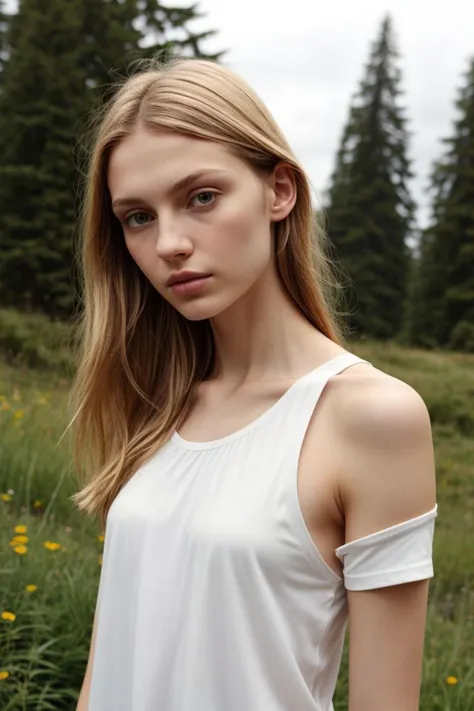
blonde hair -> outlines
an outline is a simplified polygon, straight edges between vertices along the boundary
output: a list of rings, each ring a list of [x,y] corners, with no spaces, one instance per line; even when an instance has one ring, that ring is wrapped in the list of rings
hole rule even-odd
[[[74,463],[84,487],[71,497],[80,510],[99,515],[104,526],[110,505],[124,484],[166,441],[184,419],[195,401],[196,385],[213,370],[214,344],[209,321],[189,322],[157,293],[136,265],[125,246],[121,229],[113,214],[106,178],[108,157],[115,146],[134,131],[137,125],[218,142],[258,171],[270,171],[282,160],[293,168],[298,196],[291,214],[275,226],[277,268],[284,287],[308,321],[334,342],[343,345],[342,329],[337,319],[336,302],[338,285],[324,248],[327,238],[315,222],[309,181],[268,109],[246,83],[227,68],[211,61],[194,59],[174,59],[165,65],[154,60],[152,65],[124,80],[99,115],[86,177],[79,258],[83,292],[83,308],[76,325],[76,373],[69,400]]]

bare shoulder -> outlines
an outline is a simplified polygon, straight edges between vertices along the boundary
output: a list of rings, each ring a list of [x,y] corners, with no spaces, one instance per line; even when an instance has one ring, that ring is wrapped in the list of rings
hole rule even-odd
[[[337,428],[338,435],[346,442],[371,447],[394,447],[405,446],[418,441],[423,436],[431,438],[431,426],[429,413],[425,403],[420,394],[408,384],[368,364],[357,364],[330,380],[330,406]]]
[[[327,400],[332,438],[333,461],[336,486],[344,514],[346,529],[346,542],[377,531],[424,513],[433,507],[436,500],[435,467],[431,426],[428,410],[421,396],[410,385],[371,366],[361,364],[352,367],[330,380]]]

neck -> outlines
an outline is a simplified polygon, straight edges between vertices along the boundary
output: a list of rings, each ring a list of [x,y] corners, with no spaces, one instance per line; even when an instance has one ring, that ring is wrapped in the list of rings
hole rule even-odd
[[[322,363],[343,350],[310,324],[290,298],[277,275],[276,270],[272,268],[241,299],[211,321],[216,347],[216,360],[213,379],[239,384],[255,380],[297,377]]]

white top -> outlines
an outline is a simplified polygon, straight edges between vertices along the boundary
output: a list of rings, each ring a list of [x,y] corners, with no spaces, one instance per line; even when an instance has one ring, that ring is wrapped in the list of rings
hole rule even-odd
[[[363,590],[432,577],[432,543],[437,506],[421,516],[337,548],[336,553],[345,566],[342,579],[325,564],[306,527],[297,498],[297,465],[303,439],[312,414],[328,378],[363,360],[349,353],[337,357],[296,381],[278,402],[252,423],[229,436],[210,442],[188,442],[176,434],[130,479],[113,502],[108,515],[98,599],[98,625],[88,711],[331,711],[347,618],[346,590]]]

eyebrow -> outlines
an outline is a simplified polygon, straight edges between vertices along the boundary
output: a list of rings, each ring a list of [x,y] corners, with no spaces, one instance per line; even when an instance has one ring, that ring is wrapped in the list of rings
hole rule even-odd
[[[216,169],[204,169],[202,170],[196,171],[184,177],[171,186],[169,190],[169,195],[175,195],[186,188],[191,184],[200,179],[211,175],[224,176],[229,174],[225,171]],[[130,197],[126,198],[119,198],[113,201],[112,206],[114,208],[124,206],[131,206],[144,201],[140,198],[136,197]]]

